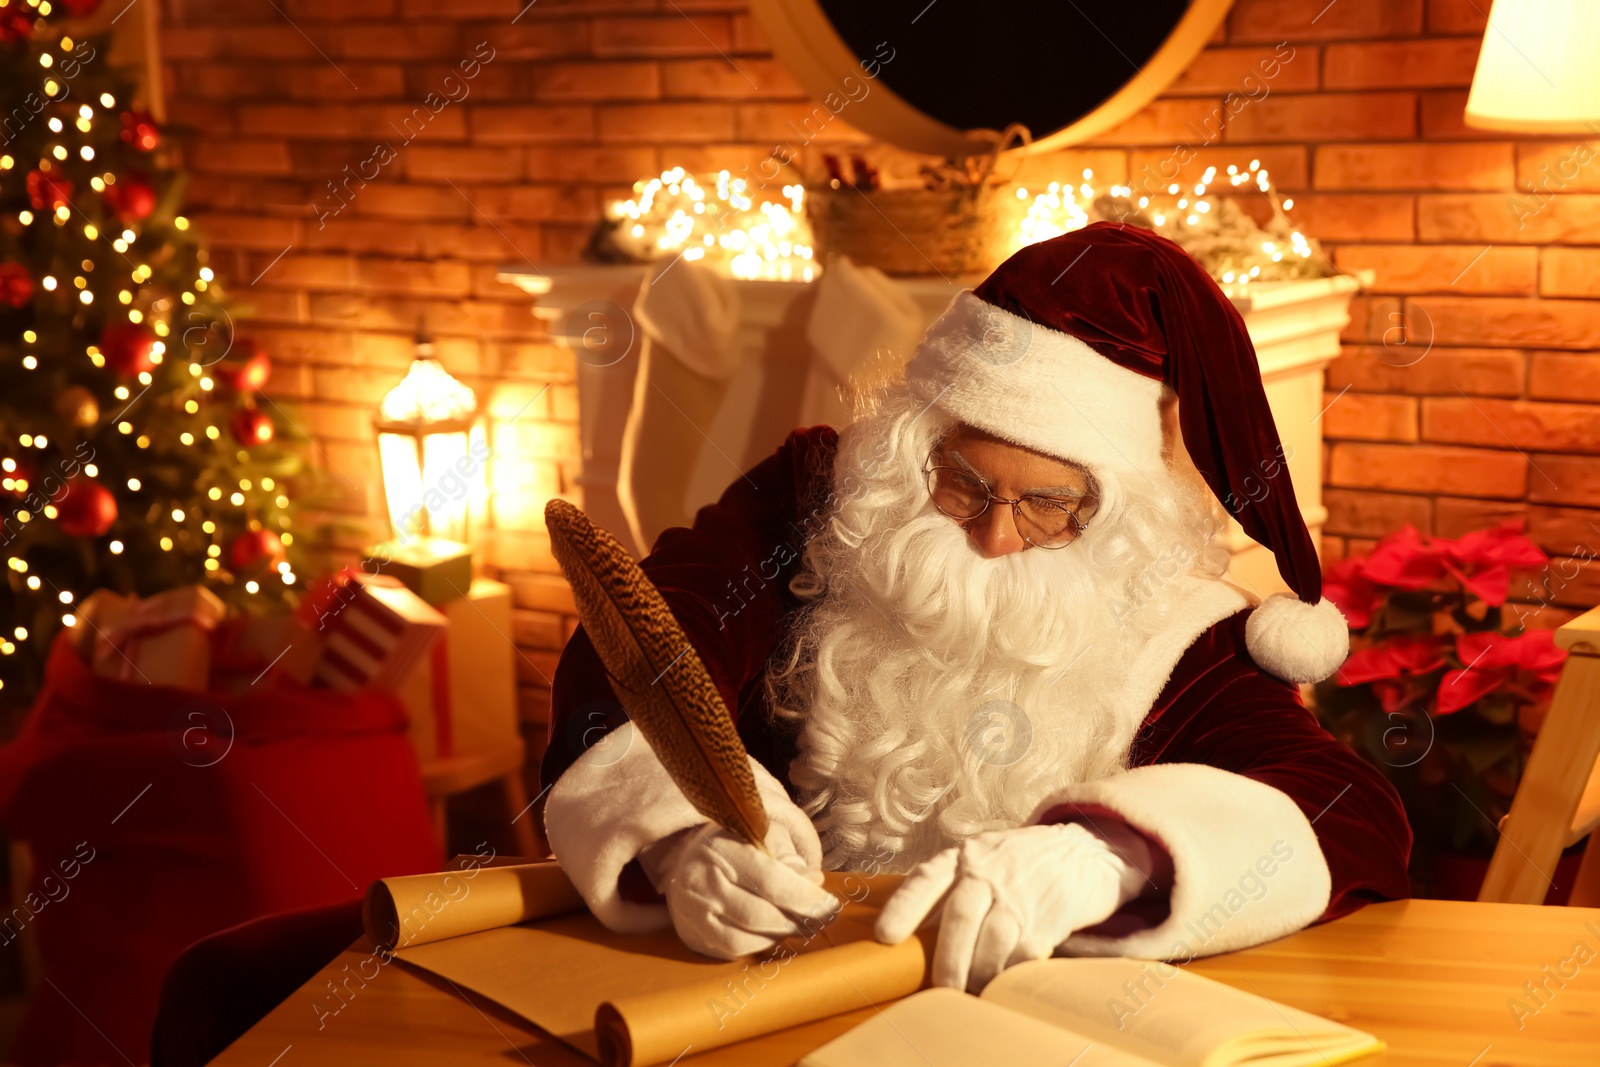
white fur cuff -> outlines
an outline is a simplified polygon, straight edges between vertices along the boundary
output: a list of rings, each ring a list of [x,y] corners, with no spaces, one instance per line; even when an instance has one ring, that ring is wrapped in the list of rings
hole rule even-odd
[[[625,934],[666,928],[671,924],[665,904],[638,904],[621,898],[617,883],[624,867],[650,845],[684,829],[708,822],[678,788],[641,732],[626,721],[567,768],[550,790],[545,809],[545,831],[554,855],[596,917],[611,930]],[[783,786],[754,757],[747,757],[770,820],[786,824],[798,848],[818,839],[810,820],[793,804]],[[816,855],[806,855],[813,866],[820,865],[820,845],[815,845]]]
[[[1098,805],[1110,809],[1166,847],[1175,865],[1169,917],[1158,926],[1121,937],[1074,935],[1061,948],[1063,955],[1120,956],[1184,960],[1252,946],[1292,933],[1312,922],[1326,910],[1332,888],[1328,868],[1312,826],[1298,806],[1282,791],[1242,775],[1201,764],[1155,764],[1071,787],[1038,806],[1030,823],[1060,803]]]

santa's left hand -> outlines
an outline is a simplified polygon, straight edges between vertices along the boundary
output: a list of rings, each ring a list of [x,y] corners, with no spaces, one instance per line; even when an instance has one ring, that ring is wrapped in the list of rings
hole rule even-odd
[[[1075,931],[1102,922],[1139,893],[1145,883],[1144,872],[1124,861],[1104,840],[1078,823],[1036,825],[982,833],[939,853],[915,868],[886,903],[875,926],[878,940],[893,944],[904,940],[925,922],[942,899],[944,904],[933,969],[933,984],[978,992],[1004,968],[1029,960],[1047,957]]]

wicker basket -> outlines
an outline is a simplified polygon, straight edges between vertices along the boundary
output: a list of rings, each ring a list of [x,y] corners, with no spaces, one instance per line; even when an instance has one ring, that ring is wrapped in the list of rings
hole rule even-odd
[[[807,211],[820,253],[848,255],[857,264],[874,266],[891,275],[985,275],[1016,250],[1018,227],[1027,210],[1009,185],[987,184],[976,188],[933,190],[914,188],[864,192],[854,188],[808,187],[806,194]]]

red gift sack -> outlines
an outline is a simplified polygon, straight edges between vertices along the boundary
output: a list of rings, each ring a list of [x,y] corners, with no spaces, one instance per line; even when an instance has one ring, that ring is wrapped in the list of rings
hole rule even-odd
[[[63,631],[52,648],[43,691],[16,740],[0,749],[0,823],[11,837],[29,842],[35,862],[33,892],[0,917],[0,944],[33,927],[44,965],[14,1057],[21,1064],[145,1063],[162,977],[183,947],[206,935],[264,914],[353,899],[378,877],[438,870],[443,856],[430,818],[403,707],[392,694],[284,687],[253,689],[241,694],[203,692],[111,680],[93,675]]]

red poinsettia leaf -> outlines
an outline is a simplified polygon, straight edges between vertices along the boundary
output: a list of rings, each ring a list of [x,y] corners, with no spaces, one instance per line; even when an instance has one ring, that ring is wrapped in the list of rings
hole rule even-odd
[[[1498,688],[1505,680],[1505,673],[1496,669],[1467,668],[1462,670],[1447,671],[1440,683],[1437,707],[1437,715],[1449,714],[1469,706]]]
[[[1353,653],[1338,670],[1335,677],[1337,684],[1344,686],[1360,685],[1384,679],[1396,678],[1402,673],[1391,648],[1385,645],[1378,645]]]
[[[1550,630],[1532,630],[1515,637],[1489,631],[1459,634],[1457,638],[1457,654],[1466,667],[1501,668],[1518,668],[1529,671],[1559,670],[1566,657],[1566,652],[1554,645],[1554,632]]]
[[[1395,659],[1406,674],[1424,674],[1439,668],[1444,664],[1443,656],[1444,640],[1442,636],[1429,634],[1401,636],[1390,639]]]
[[[1337,673],[1336,680],[1340,685],[1349,686],[1431,672],[1443,665],[1443,643],[1441,637],[1434,635],[1400,635],[1388,639],[1351,655]]]
[[[1488,530],[1470,532],[1453,542],[1435,541],[1436,546],[1444,548],[1452,560],[1470,570],[1483,566],[1498,564],[1515,569],[1529,569],[1541,567],[1549,561],[1547,555],[1523,533],[1524,520],[1512,518]]]
[[[1533,630],[1511,640],[1506,654],[1508,663],[1520,669],[1534,674],[1558,676],[1567,656],[1566,650],[1557,647],[1554,642],[1554,630]]]
[[[1443,567],[1464,586],[1466,590],[1486,603],[1495,606],[1503,605],[1509,594],[1509,570],[1505,564],[1493,563],[1477,567],[1468,574],[1451,562],[1444,562]]]
[[[1391,713],[1400,711],[1411,703],[1413,698],[1413,687],[1395,678],[1373,682],[1372,690],[1378,697],[1384,712]]]
[[[1369,625],[1380,598],[1376,589],[1363,575],[1364,559],[1352,557],[1332,563],[1326,568],[1323,588],[1324,596],[1335,604],[1344,616],[1350,629],[1363,630]]]
[[[1479,631],[1458,634],[1456,638],[1457,655],[1466,667],[1499,665],[1502,661],[1496,650],[1509,639],[1503,635],[1494,631]]]
[[[1414,527],[1408,524],[1380,542],[1367,559],[1363,571],[1364,577],[1371,582],[1402,589],[1419,589],[1428,585],[1443,575],[1443,551],[1426,543]]]

